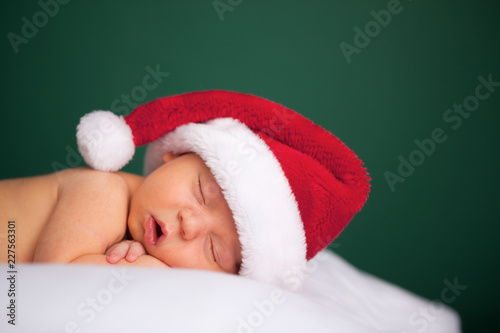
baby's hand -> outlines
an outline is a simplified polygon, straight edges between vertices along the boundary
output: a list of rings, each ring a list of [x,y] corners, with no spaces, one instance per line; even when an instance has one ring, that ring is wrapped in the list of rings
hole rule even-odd
[[[105,253],[107,262],[111,264],[115,264],[123,258],[129,262],[133,262],[140,256],[146,254],[146,252],[143,246],[140,242],[129,240],[125,240],[120,242],[113,245],[107,249]]]

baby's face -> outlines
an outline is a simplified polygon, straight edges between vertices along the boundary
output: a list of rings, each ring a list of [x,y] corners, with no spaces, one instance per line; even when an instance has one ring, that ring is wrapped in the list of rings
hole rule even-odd
[[[198,155],[190,153],[181,156],[168,154],[164,157],[165,163],[146,178],[139,186],[131,198],[128,226],[133,239],[142,243],[148,253],[171,267],[204,269],[232,273],[237,273],[241,262],[241,248],[232,213],[215,179],[209,169]]]

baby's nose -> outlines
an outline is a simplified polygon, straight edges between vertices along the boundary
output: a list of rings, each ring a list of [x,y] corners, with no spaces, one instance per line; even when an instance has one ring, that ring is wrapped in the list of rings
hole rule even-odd
[[[206,232],[206,224],[204,220],[203,214],[194,211],[188,208],[179,210],[179,233],[182,238],[186,240],[192,240],[202,235]]]

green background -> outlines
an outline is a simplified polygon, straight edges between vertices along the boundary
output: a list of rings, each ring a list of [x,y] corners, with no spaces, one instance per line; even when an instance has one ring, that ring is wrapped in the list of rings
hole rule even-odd
[[[8,37],[9,32],[22,35],[23,16],[33,23],[33,15],[42,10],[37,1],[4,1],[0,6],[1,44],[1,116],[0,179],[54,172],[54,167],[84,165],[75,155],[68,159],[68,151],[76,151],[75,128],[81,115],[96,109],[110,109],[113,101],[142,83],[147,66],[171,73],[141,103],[163,96],[199,90],[222,89],[249,93],[270,99],[297,111],[334,133],[363,159],[372,177],[372,192],[364,208],[335,242],[335,251],[359,268],[430,299],[440,299],[445,279],[468,286],[450,305],[461,314],[464,331],[493,328],[498,307],[499,250],[499,128],[500,86],[455,131],[442,118],[446,110],[474,93],[480,75],[500,82],[499,1],[403,0],[400,5],[401,9],[348,64],[339,46],[342,41],[353,45],[356,25],[362,29],[373,19],[369,11],[386,9],[389,1],[232,1],[231,9],[219,17],[211,1],[73,1],[59,7],[59,11],[15,52]],[[397,173],[399,154],[406,158],[417,148],[413,140],[429,138],[434,128],[442,128],[447,137],[403,183],[397,183],[392,192],[384,176],[385,171]],[[142,147],[125,171],[141,173],[144,151]]]

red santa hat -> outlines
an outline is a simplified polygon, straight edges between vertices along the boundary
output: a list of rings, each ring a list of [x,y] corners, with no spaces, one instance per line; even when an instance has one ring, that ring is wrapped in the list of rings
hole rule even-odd
[[[215,177],[233,214],[242,248],[242,264],[239,275],[291,289],[297,289],[303,280],[307,262],[334,240],[365,203],[369,190],[369,177],[359,158],[334,135],[290,109],[260,97],[228,91],[203,91],[161,98],[138,107],[125,118],[106,111],[95,111],[82,117],[77,129],[77,139],[80,152],[89,166],[102,171],[118,171],[131,160],[136,146],[150,143],[146,152],[144,170],[146,175],[161,165],[163,155],[167,152],[179,153],[194,152],[202,158]]]

